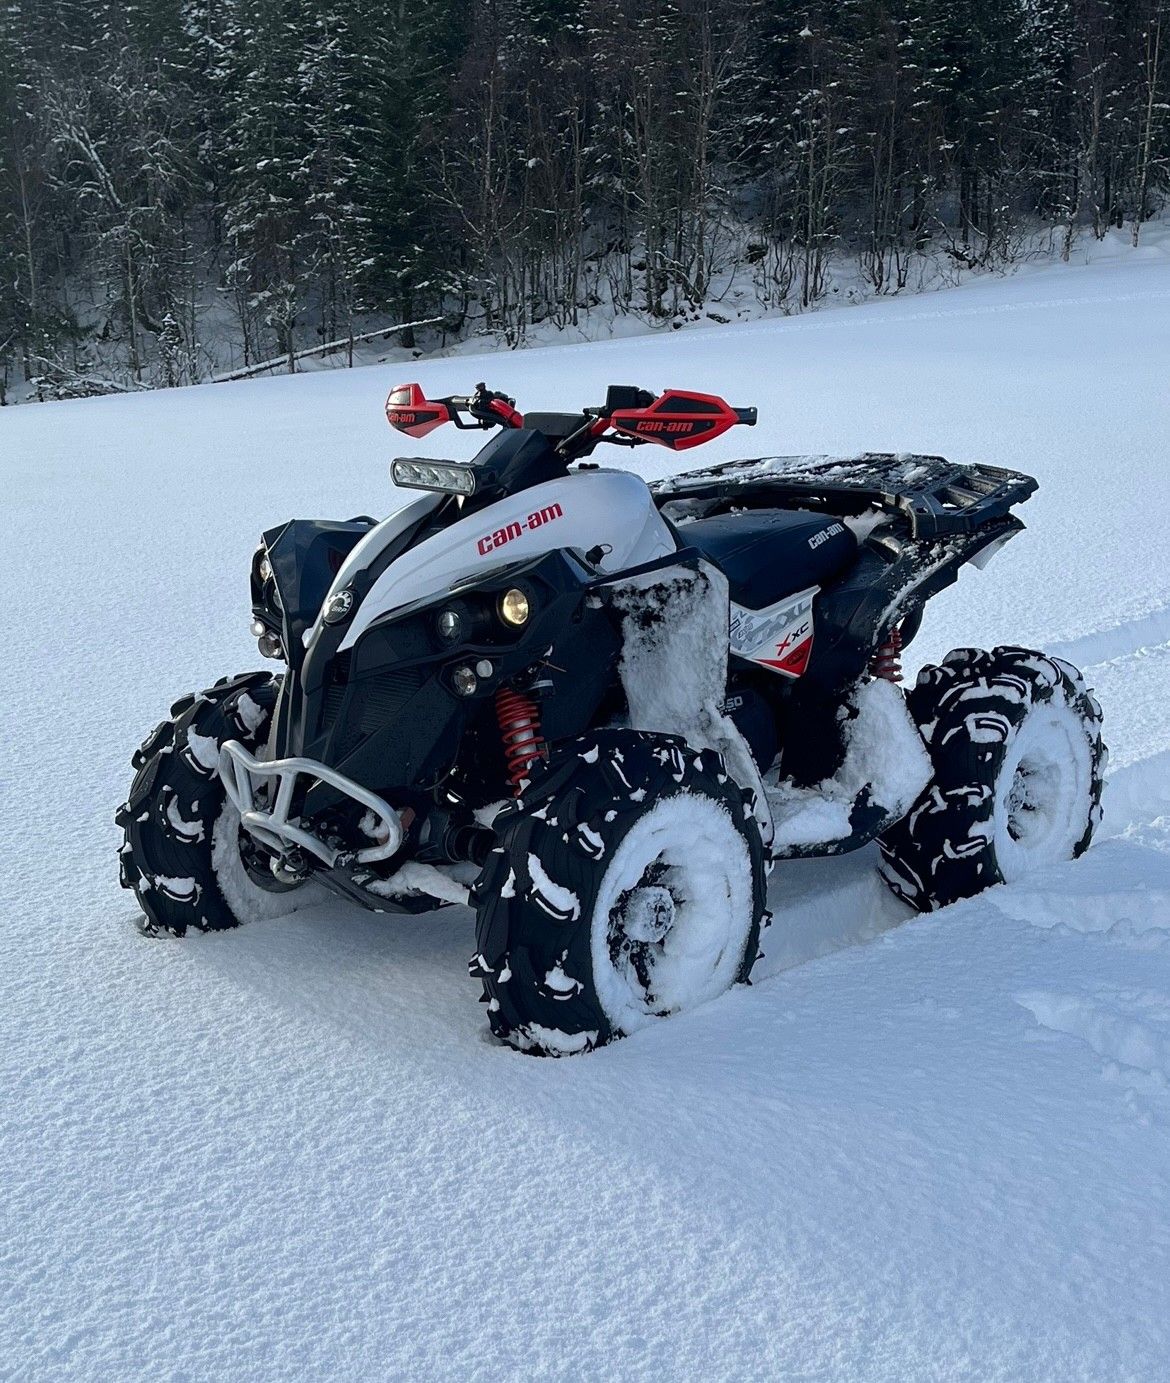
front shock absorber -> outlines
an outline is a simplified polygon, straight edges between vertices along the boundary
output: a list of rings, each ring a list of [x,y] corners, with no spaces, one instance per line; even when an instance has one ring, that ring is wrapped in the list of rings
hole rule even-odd
[[[545,742],[541,734],[540,714],[537,702],[514,689],[505,687],[497,690],[495,702],[497,718],[507,765],[508,777],[513,789],[513,794],[518,797],[531,764],[545,754]]]
[[[903,640],[900,626],[895,626],[890,631],[885,641],[872,656],[869,663],[869,670],[872,676],[894,683],[900,683],[903,675],[901,663],[901,655],[903,647]]]

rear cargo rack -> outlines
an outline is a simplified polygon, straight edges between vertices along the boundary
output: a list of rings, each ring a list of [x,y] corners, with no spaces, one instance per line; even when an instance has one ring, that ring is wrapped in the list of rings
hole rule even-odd
[[[770,457],[739,461],[671,477],[650,485],[657,504],[670,518],[708,513],[719,502],[821,510],[857,515],[875,507],[908,520],[913,537],[927,539],[966,534],[1008,514],[1013,506],[1027,499],[1038,487],[1034,478],[1003,468],[987,465],[955,465],[938,456],[868,453],[850,458],[819,456]]]

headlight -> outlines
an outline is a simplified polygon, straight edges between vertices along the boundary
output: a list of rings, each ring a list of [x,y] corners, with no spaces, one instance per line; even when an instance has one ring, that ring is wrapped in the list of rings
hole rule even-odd
[[[469,465],[461,463],[433,462],[419,458],[399,458],[392,461],[391,472],[393,482],[400,487],[433,491],[469,496],[476,492],[476,473]]]
[[[444,609],[438,616],[436,622],[436,628],[439,635],[445,642],[453,643],[459,640],[463,632],[464,624],[463,618],[457,609]]]
[[[513,588],[507,591],[500,597],[499,606],[500,617],[507,624],[513,627],[521,627],[527,622],[530,616],[530,604],[527,596],[521,589]]]
[[[469,666],[458,666],[452,674],[452,683],[457,694],[464,697],[472,695],[477,690],[478,682],[476,674]]]

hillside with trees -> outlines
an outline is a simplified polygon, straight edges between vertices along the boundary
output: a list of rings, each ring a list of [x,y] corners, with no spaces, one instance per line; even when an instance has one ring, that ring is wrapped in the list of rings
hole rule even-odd
[[[483,332],[517,346],[536,325],[573,326],[597,310],[661,323],[708,304],[718,277],[736,265],[764,309],[802,310],[825,295],[830,266],[847,256],[870,293],[897,292],[927,255],[967,269],[1010,264],[1040,227],[1066,257],[1075,239],[1125,227],[1136,241],[1170,179],[1170,3],[1166,0],[855,0],[804,6],[781,0],[397,0],[7,0],[0,12],[0,398],[62,396],[189,382],[277,358],[285,369],[324,347],[351,359],[354,336],[412,321],[425,348]]]

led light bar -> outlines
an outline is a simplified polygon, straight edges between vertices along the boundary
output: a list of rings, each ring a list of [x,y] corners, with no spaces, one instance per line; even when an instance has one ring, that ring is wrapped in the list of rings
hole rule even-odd
[[[418,458],[398,458],[391,463],[392,482],[401,487],[471,496],[476,490],[476,476],[473,469],[464,464],[429,460]]]

